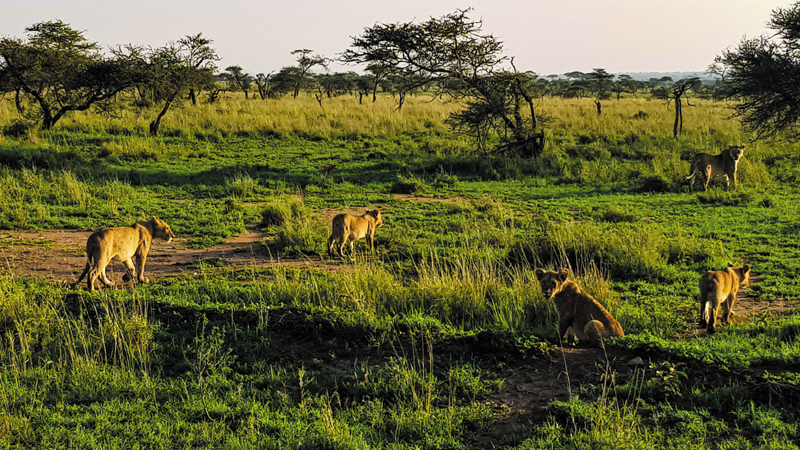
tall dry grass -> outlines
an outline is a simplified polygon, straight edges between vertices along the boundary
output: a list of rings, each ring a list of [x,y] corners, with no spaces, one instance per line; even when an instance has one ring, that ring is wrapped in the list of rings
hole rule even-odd
[[[325,138],[354,134],[385,136],[414,131],[431,131],[435,133],[446,133],[448,129],[444,122],[450,113],[461,108],[458,103],[434,99],[426,94],[407,98],[401,110],[397,110],[397,101],[390,95],[379,96],[376,102],[365,100],[360,105],[356,97],[347,95],[323,99],[322,106],[312,97],[303,94],[295,100],[289,96],[263,101],[259,99],[245,100],[243,96],[230,93],[212,105],[203,101],[194,106],[186,101],[179,103],[171,109],[162,121],[163,134],[193,135],[197,133],[231,135],[307,135]],[[99,116],[90,112],[73,112],[55,126],[72,131],[97,132],[107,132],[113,134],[144,133],[160,108],[138,108],[123,105],[114,117]],[[20,118],[11,103],[0,101],[0,129]]]

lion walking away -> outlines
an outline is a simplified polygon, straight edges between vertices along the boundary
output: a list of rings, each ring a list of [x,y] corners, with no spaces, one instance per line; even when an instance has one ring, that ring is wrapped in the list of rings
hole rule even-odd
[[[91,234],[87,240],[86,248],[87,262],[83,272],[73,286],[77,286],[88,274],[88,290],[93,291],[98,278],[106,286],[114,285],[106,274],[106,268],[111,261],[121,261],[128,270],[130,279],[136,282],[146,283],[149,281],[144,275],[146,259],[152,243],[153,238],[165,239],[169,243],[175,237],[169,225],[154,216],[151,220],[138,222],[132,226],[101,229]]]
[[[690,187],[690,191],[693,190],[694,183],[698,176],[702,176],[705,182],[704,187],[707,192],[708,185],[712,177],[723,176],[726,178],[726,182],[729,188],[732,179],[734,189],[736,189],[738,164],[744,153],[745,146],[732,146],[727,149],[722,151],[719,155],[711,155],[707,153],[698,153],[693,157],[690,167],[690,175],[684,180],[691,180]]]
[[[338,242],[338,253],[340,257],[344,257],[343,250],[346,243],[350,242],[350,254],[354,255],[354,242],[359,239],[365,238],[373,254],[375,250],[374,243],[374,238],[375,230],[383,225],[381,210],[376,209],[374,210],[367,210],[363,215],[359,216],[353,215],[346,213],[339,214],[332,219],[332,232],[327,242],[330,256],[333,256],[334,244]]]

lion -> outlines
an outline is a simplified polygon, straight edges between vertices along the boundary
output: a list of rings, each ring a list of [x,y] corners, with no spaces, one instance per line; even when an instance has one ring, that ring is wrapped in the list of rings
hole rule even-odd
[[[146,259],[152,243],[153,238],[166,239],[168,244],[175,236],[168,224],[156,217],[146,221],[140,221],[130,227],[119,227],[102,229],[92,233],[87,240],[86,249],[88,259],[83,272],[73,286],[77,286],[88,273],[88,290],[95,291],[95,283],[98,277],[105,286],[112,286],[113,282],[106,276],[106,268],[111,261],[122,261],[129,273],[122,279],[125,281],[132,280],[144,283],[150,282],[144,275]]]
[[[735,189],[737,182],[737,172],[738,164],[744,153],[745,146],[732,146],[727,149],[722,151],[719,155],[710,155],[706,153],[698,153],[693,157],[690,167],[690,174],[685,180],[691,180],[690,187],[692,191],[694,183],[698,176],[702,175],[705,179],[704,188],[708,191],[708,185],[712,177],[719,176],[724,176],[729,189],[731,180]]]
[[[587,340],[592,346],[601,346],[604,339],[613,336],[623,337],[624,333],[620,324],[602,305],[590,295],[584,291],[573,281],[568,279],[568,270],[564,268],[559,272],[537,269],[535,273],[540,283],[543,294],[554,301],[559,317],[558,328],[559,336],[569,339],[575,337],[582,341]]]
[[[344,213],[336,215],[332,220],[332,233],[327,242],[329,250],[329,255],[333,256],[334,243],[339,242],[338,252],[340,257],[344,257],[343,250],[345,245],[349,239],[352,256],[354,253],[354,241],[362,238],[366,238],[372,252],[374,253],[374,238],[375,230],[383,225],[381,210],[376,209],[374,210],[367,210],[363,215],[359,216]]]
[[[730,318],[734,313],[734,308],[739,289],[749,284],[751,269],[750,265],[736,266],[729,264],[726,269],[719,271],[709,271],[701,276],[699,281],[700,295],[700,319],[699,323],[701,327],[705,326],[708,334],[712,334],[716,331],[717,319],[722,308],[722,323],[728,323]]]

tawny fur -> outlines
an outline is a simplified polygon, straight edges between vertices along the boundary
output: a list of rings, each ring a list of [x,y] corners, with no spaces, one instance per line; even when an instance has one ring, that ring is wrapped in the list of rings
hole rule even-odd
[[[703,176],[705,181],[704,186],[705,190],[708,190],[708,185],[711,179],[716,176],[725,176],[729,188],[732,179],[734,189],[736,188],[738,163],[743,156],[744,152],[745,146],[732,146],[717,155],[712,155],[705,153],[697,153],[693,158],[690,167],[690,174],[685,180],[691,180],[690,186],[690,190],[693,189],[694,183],[698,176]]]
[[[537,269],[536,274],[545,297],[552,299],[556,307],[559,316],[558,329],[559,336],[568,339],[575,337],[582,341],[587,341],[594,346],[601,346],[604,339],[613,336],[625,336],[622,328],[618,321],[598,302],[590,295],[584,291],[573,281],[568,279],[568,269],[563,269],[559,272]]]
[[[700,295],[700,315],[699,326],[705,326],[708,334],[713,334],[716,330],[717,320],[722,312],[721,321],[727,324],[733,314],[738,291],[749,284],[751,269],[749,265],[739,266],[729,265],[726,269],[719,271],[709,271],[701,276],[699,281]]]
[[[351,250],[349,254],[354,255],[354,242],[359,239],[365,238],[372,252],[374,253],[374,238],[375,230],[383,225],[381,211],[377,209],[375,210],[369,210],[360,216],[353,215],[346,213],[339,214],[332,219],[332,233],[328,240],[327,244],[329,249],[329,254],[333,256],[334,244],[338,242],[338,253],[340,257],[344,257],[343,251],[345,244],[349,241]]]
[[[84,277],[88,275],[88,290],[93,291],[98,278],[106,286],[112,286],[113,282],[106,276],[106,268],[111,261],[121,261],[129,271],[129,278],[145,284],[149,281],[144,275],[146,259],[152,243],[153,238],[166,239],[168,244],[175,237],[168,224],[154,216],[151,220],[138,222],[130,227],[121,227],[109,228],[96,231],[87,239],[86,250],[88,259],[84,270],[73,286],[78,285]]]

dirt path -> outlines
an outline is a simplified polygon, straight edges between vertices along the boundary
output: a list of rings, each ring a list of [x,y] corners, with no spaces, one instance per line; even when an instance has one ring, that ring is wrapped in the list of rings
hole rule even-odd
[[[0,272],[9,271],[18,276],[36,276],[56,282],[74,283],[86,264],[85,243],[91,231],[47,230],[43,231],[22,231],[0,232]],[[247,232],[206,249],[187,248],[179,238],[168,244],[160,240],[155,240],[147,259],[146,274],[151,279],[194,271],[197,264],[210,259],[218,259],[230,264],[252,267],[266,267],[278,264],[300,267],[315,267],[339,270],[342,266],[340,262],[317,257],[286,259],[271,257],[260,244],[266,238],[259,230],[248,230]],[[121,263],[110,264],[107,272],[112,281],[120,284],[124,269]]]

